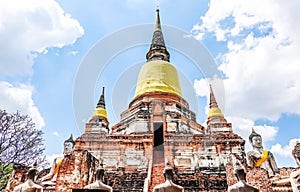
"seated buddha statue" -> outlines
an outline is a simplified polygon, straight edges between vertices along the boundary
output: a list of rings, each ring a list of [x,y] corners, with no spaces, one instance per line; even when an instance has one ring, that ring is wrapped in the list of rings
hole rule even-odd
[[[270,151],[263,149],[262,143],[262,139],[261,135],[255,132],[253,128],[252,131],[252,132],[249,137],[249,140],[254,150],[247,152],[246,158],[248,166],[253,167],[258,167],[266,169],[268,173],[269,177],[272,177],[278,174],[279,174],[279,172],[275,159],[273,155]]]
[[[290,178],[291,184],[293,191],[293,192],[297,192],[300,191],[300,169],[297,169],[299,170],[296,170],[292,172],[291,171]],[[295,146],[293,150],[292,149],[292,154],[295,160],[298,167],[299,168],[300,166],[300,145],[299,141],[297,141]]]
[[[39,178],[39,182],[44,185],[54,185],[56,181],[57,175],[61,164],[64,158],[65,157],[71,154],[74,150],[75,142],[73,139],[72,134],[71,134],[69,139],[65,140],[64,143],[64,150],[63,155],[58,156],[53,160],[52,165],[48,174],[44,176],[40,179]]]
[[[15,187],[13,191],[16,192],[43,192],[43,187],[35,183],[35,180],[37,176],[38,172],[36,168],[30,168],[27,173],[27,180],[23,183]]]
[[[298,167],[300,167],[300,142],[298,141],[296,141],[296,144],[293,150],[292,149],[292,154],[295,160]]]
[[[279,187],[284,186],[284,187],[288,187],[292,188],[292,191],[295,192],[299,192],[300,190],[300,169],[294,169],[290,174],[289,177],[282,178],[273,182],[272,184],[275,186]],[[300,167],[300,145],[299,141],[297,141],[295,146],[293,150],[292,149],[292,154],[295,159],[296,162],[298,166],[298,168]]]
[[[167,164],[165,169],[164,170],[163,175],[164,173],[165,183],[160,184],[154,187],[153,192],[183,192],[184,190],[185,189],[181,186],[177,185],[172,181],[174,176],[173,174],[173,170],[169,164]]]
[[[235,170],[235,175],[238,181],[238,182],[232,185],[228,188],[228,192],[259,192],[259,190],[255,187],[252,186],[247,183],[246,178],[246,173],[242,167],[237,167]]]
[[[103,170],[105,169],[101,166],[97,168],[95,176],[96,176],[96,181],[90,184],[85,186],[84,189],[97,189],[105,191],[111,192],[113,191],[112,187],[111,187],[107,185],[102,182],[103,180],[105,170]]]

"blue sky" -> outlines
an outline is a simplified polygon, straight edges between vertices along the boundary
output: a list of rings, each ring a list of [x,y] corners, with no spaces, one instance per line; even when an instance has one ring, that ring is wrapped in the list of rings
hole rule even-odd
[[[247,139],[252,127],[263,136],[264,147],[273,152],[279,166],[296,166],[290,152],[297,139],[300,140],[299,128],[300,120],[300,80],[297,74],[300,74],[299,55],[300,42],[298,21],[300,17],[298,10],[299,4],[297,0],[286,2],[278,1],[261,1],[240,0],[174,1],[169,0],[153,1],[144,0],[104,1],[88,0],[84,1],[50,0],[40,1],[28,0],[23,2],[17,1],[0,1],[0,44],[2,52],[0,54],[0,107],[11,112],[18,110],[25,114],[29,114],[44,132],[46,147],[46,155],[51,156],[62,153],[62,143],[71,133],[77,138],[84,129],[84,123],[92,113],[98,99],[102,85],[106,87],[106,101],[109,119],[112,126],[119,120],[119,112],[125,109],[132,97],[139,68],[145,61],[145,57],[151,38],[151,32],[139,35],[146,43],[130,46],[108,59],[96,80],[87,77],[79,82],[91,88],[89,93],[79,90],[76,81],[81,70],[85,68],[85,62],[91,52],[98,52],[97,46],[103,45],[104,40],[131,27],[142,26],[146,29],[155,22],[155,10],[158,4],[167,46],[170,45],[171,61],[177,68],[180,76],[185,98],[190,102],[190,106],[197,114],[197,121],[202,124],[206,121],[208,82],[213,85],[218,102],[228,121],[233,123],[233,129],[246,140],[246,151],[250,149]],[[170,31],[177,29],[193,36],[204,50],[200,52],[215,61],[221,75],[214,77],[208,77],[198,68],[196,63],[186,56],[186,52],[180,52],[187,47],[180,48],[173,44]],[[74,94],[89,95],[89,100],[80,102],[81,106],[87,104],[87,108],[82,109],[87,116],[79,120],[74,109],[80,104],[74,103]],[[108,50],[113,49],[114,43],[124,42],[117,39],[106,45]],[[94,56],[100,62],[105,56],[104,51]]]

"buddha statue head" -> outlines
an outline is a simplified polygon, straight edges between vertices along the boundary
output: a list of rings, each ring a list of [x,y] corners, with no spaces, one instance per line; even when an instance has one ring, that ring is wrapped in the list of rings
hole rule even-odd
[[[38,170],[34,167],[33,167],[29,169],[27,173],[27,178],[33,180],[34,182],[38,174]]]
[[[102,180],[104,175],[105,169],[104,169],[102,164],[99,164],[101,165],[97,168],[96,172],[95,176],[96,174],[96,180]]]
[[[163,172],[165,179],[166,180],[173,180],[174,174],[173,175],[173,170],[169,163],[167,163],[165,168]]]
[[[246,176],[246,172],[245,171],[241,166],[237,166],[234,171],[234,174],[238,181],[241,180],[245,180]]]
[[[64,155],[69,155],[74,151],[75,141],[73,139],[72,133],[68,139],[64,141]]]
[[[260,134],[256,133],[254,129],[252,127],[252,132],[249,136],[249,141],[254,148],[262,148],[262,138]]]

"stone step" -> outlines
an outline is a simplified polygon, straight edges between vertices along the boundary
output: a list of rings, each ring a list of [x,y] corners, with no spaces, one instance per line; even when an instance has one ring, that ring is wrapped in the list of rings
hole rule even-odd
[[[156,146],[153,150],[153,163],[152,161],[153,166],[163,164],[165,163],[164,146],[164,145],[159,145],[161,146]]]
[[[159,184],[164,183],[165,180],[163,175],[163,171],[165,166],[164,163],[160,163],[162,164],[157,164],[153,165],[151,175],[151,183],[149,187],[149,192],[152,192],[154,187]]]

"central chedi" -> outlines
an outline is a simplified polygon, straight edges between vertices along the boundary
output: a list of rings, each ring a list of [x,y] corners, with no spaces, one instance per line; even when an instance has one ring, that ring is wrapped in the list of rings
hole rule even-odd
[[[238,159],[244,157],[244,140],[232,131],[231,123],[227,123],[221,110],[218,106],[211,86],[209,113],[206,127],[197,123],[195,113],[189,109],[189,104],[183,97],[176,68],[170,62],[170,55],[165,44],[158,9],[156,15],[156,20],[150,48],[146,55],[147,60],[140,71],[134,97],[129,104],[127,109],[120,114],[120,120],[117,124],[110,126],[106,109],[104,87],[94,111],[86,125],[84,133],[75,140],[75,147],[72,154],[65,156],[60,166],[55,183],[55,191],[72,191],[72,189],[81,189],[95,181],[95,173],[99,164],[106,170],[102,180],[104,184],[112,187],[114,191],[149,191],[158,190],[159,186],[167,186],[171,184],[181,190],[182,186],[186,191],[208,191],[213,190],[226,191],[227,185],[225,165],[230,161],[230,153]],[[168,163],[168,170],[173,170],[174,175],[169,172],[170,178],[164,171]]]
[[[169,62],[170,57],[169,53],[166,48],[161,27],[159,15],[159,11],[157,9],[157,16],[151,45],[149,50],[146,56],[147,62],[141,69],[139,76],[136,90],[135,97],[139,96],[145,93],[155,92],[159,92],[172,93],[181,97],[182,97],[181,89],[176,68],[171,64]]]
[[[210,110],[206,128],[196,122],[196,114],[190,110],[188,102],[183,98],[177,71],[175,67],[170,63],[170,55],[165,44],[158,9],[156,15],[156,20],[150,48],[146,55],[147,60],[140,70],[134,98],[129,104],[128,109],[121,113],[119,122],[110,128],[106,114],[103,90],[93,116],[86,125],[85,132],[76,141],[76,150],[86,150],[102,162],[106,172],[103,181],[117,191],[152,191],[155,186],[165,182],[163,171],[167,162],[174,171],[174,182],[186,189],[201,190],[227,190],[225,165],[229,160],[229,153],[239,156],[243,156],[243,149],[245,141],[240,137],[232,132],[231,124],[227,122],[219,108],[211,87]]]

